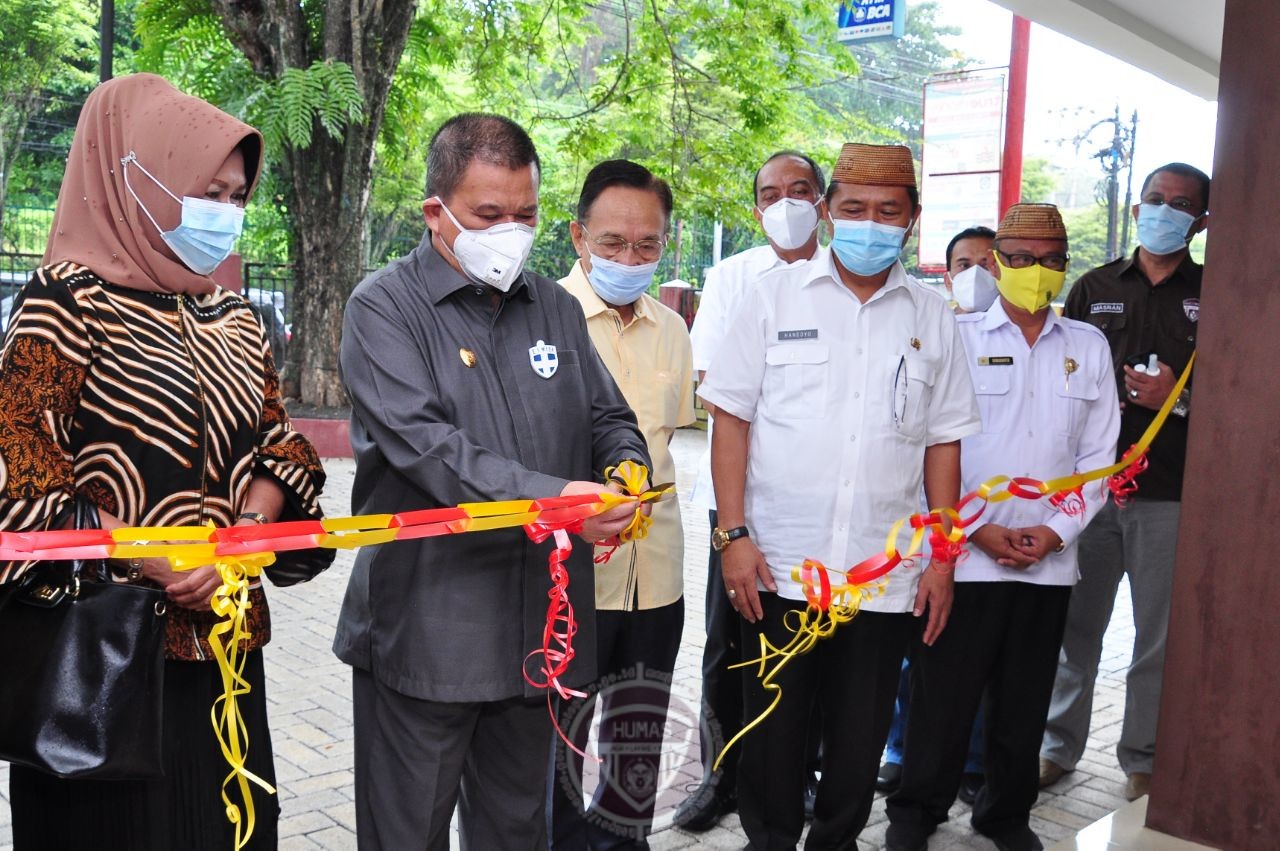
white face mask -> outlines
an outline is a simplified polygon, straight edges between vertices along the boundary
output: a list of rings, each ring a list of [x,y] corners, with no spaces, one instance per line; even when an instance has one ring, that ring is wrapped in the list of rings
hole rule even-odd
[[[782,198],[762,210],[758,209],[761,215],[761,223],[766,234],[775,245],[784,250],[794,250],[804,245],[817,227],[818,215],[815,205],[806,201],[792,198]]]
[[[995,300],[998,293],[996,279],[981,265],[973,265],[951,277],[952,292],[957,305],[963,310],[970,312],[982,312],[987,310]]]
[[[136,154],[132,151],[120,161],[126,187],[142,211],[153,224],[165,242],[183,264],[199,275],[210,275],[231,254],[243,228],[244,209],[235,205],[187,195],[180,199],[137,161]],[[170,231],[163,230],[132,187],[128,176],[130,164],[135,166],[181,206],[180,224]]]
[[[491,286],[505,293],[519,276],[532,247],[535,231],[531,226],[513,222],[499,224],[483,230],[471,230],[463,227],[441,199],[436,197],[442,208],[459,231],[451,250],[466,274],[477,282]]]

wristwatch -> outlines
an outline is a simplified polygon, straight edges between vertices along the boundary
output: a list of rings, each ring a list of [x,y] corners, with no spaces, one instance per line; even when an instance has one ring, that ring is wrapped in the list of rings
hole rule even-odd
[[[711,545],[716,552],[721,552],[733,541],[740,538],[749,536],[749,529],[745,526],[739,526],[730,529],[714,528],[711,533]]]

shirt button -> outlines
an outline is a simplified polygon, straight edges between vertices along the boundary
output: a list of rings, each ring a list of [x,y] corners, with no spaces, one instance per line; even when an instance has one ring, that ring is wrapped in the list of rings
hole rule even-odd
[[[485,294],[485,291],[483,287],[475,287],[473,291],[476,295],[480,296]]]
[[[1030,390],[1029,392],[1029,396],[1034,397],[1034,390]]]
[[[849,485],[850,487],[851,482],[848,478],[844,482],[844,486],[848,487]]]
[[[860,393],[856,391],[853,394],[853,398],[858,399],[860,398]]]
[[[1034,432],[1030,430],[1027,432],[1028,436],[1029,437],[1034,437]]]
[[[851,442],[856,441],[856,434],[850,436],[850,440]]]
[[[857,355],[861,355],[863,354],[863,350],[860,346],[856,351]]]

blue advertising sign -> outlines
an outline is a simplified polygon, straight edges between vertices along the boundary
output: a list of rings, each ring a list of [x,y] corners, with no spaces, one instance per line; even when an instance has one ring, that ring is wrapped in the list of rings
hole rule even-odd
[[[907,11],[906,0],[840,0],[837,13],[838,41],[845,43],[863,42],[893,38],[900,38],[904,35]]]

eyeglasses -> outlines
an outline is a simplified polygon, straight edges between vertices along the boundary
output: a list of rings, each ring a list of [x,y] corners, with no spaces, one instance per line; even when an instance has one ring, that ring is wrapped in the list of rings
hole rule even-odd
[[[659,261],[666,243],[664,239],[644,239],[630,242],[615,236],[603,236],[597,239],[591,236],[587,229],[579,223],[579,225],[597,251],[597,255],[605,259],[614,260],[625,252],[628,248],[632,249],[636,256],[647,263]]]
[[[1141,200],[1141,204],[1146,204],[1152,206],[1161,206],[1166,204],[1176,210],[1198,217],[1203,211],[1190,201],[1183,198],[1177,198],[1167,201],[1158,195],[1150,198]]]
[[[1005,266],[1014,269],[1026,268],[1038,264],[1051,271],[1065,271],[1070,260],[1070,256],[1066,254],[1050,254],[1038,257],[1034,255],[1024,253],[1008,254],[996,248],[997,253],[1003,260]]]

